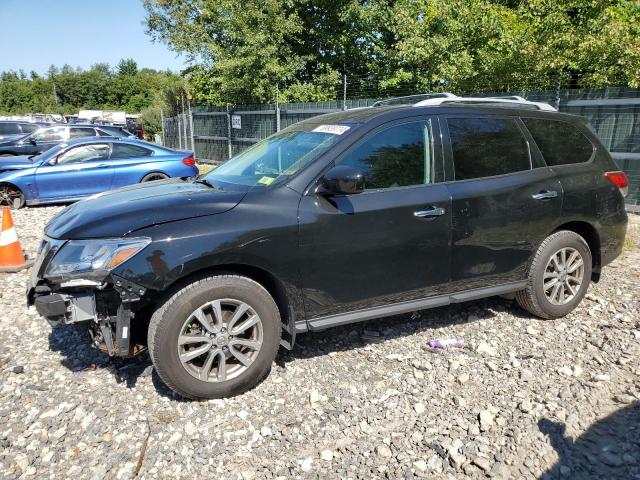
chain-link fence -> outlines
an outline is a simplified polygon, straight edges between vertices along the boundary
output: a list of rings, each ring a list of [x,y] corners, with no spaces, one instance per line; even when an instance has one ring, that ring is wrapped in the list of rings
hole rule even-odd
[[[205,163],[222,163],[254,143],[297,122],[321,114],[352,108],[370,106],[380,98],[344,99],[340,101],[250,105],[240,105],[225,107],[196,107],[175,117],[165,118],[163,122],[163,137],[165,146],[195,151],[197,161]],[[619,165],[628,174],[631,184],[627,201],[630,207],[640,210],[640,89],[620,88],[608,88],[595,90],[568,89],[536,92],[514,91],[477,94],[477,96],[494,96],[519,95],[529,100],[546,102],[564,112],[585,116]]]

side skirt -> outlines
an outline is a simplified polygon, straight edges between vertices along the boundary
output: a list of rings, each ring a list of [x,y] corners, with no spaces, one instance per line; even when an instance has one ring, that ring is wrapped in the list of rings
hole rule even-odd
[[[411,301],[376,307],[339,314],[299,321],[295,325],[297,334],[307,331],[318,331],[333,327],[378,318],[449,305],[453,303],[458,303],[520,291],[526,287],[526,280],[502,285],[464,291],[451,294],[431,297]]]

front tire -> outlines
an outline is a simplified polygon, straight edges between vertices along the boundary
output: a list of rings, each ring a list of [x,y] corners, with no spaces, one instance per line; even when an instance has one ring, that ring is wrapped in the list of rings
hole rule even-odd
[[[159,376],[167,386],[182,396],[193,399],[212,399],[232,396],[245,392],[259,383],[269,372],[279,347],[281,323],[279,310],[271,295],[258,283],[248,278],[234,275],[219,275],[206,277],[188,284],[172,295],[152,316],[148,333],[148,343],[150,355]]]
[[[0,206],[8,206],[12,209],[18,209],[23,208],[26,202],[25,197],[23,193],[19,188],[9,184],[0,184]]]
[[[580,302],[586,293],[591,280],[592,266],[592,257],[590,249],[583,237],[572,231],[563,230],[552,234],[543,241],[535,255],[530,268],[527,287],[523,290],[516,293],[516,299],[521,307],[540,318],[547,319],[563,317],[572,311]]]

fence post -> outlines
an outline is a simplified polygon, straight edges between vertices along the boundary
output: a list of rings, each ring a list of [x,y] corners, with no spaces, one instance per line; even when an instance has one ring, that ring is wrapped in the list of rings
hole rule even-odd
[[[164,118],[163,109],[160,110],[161,122],[161,145],[164,146],[165,146],[165,127]]]
[[[277,83],[276,84],[276,96],[275,103],[276,125],[276,132],[279,132],[281,128],[281,120],[279,102],[279,87]]]
[[[188,112],[189,118],[189,128],[190,134],[191,148],[195,156],[194,130],[193,127],[193,115],[189,99],[187,99]]]
[[[184,94],[182,94],[181,97],[182,110],[183,124],[184,144],[184,148],[187,149],[188,148],[187,131],[187,116],[185,110],[184,98]]]
[[[181,116],[179,112],[179,102],[176,98],[176,114],[177,128],[178,148],[182,149],[182,143],[181,128],[182,130],[181,123]]]
[[[347,110],[346,99],[347,101],[347,77],[345,72],[343,75],[343,110]]]
[[[227,122],[227,131],[228,139],[227,137],[228,145],[228,159],[230,159],[232,155],[232,142],[231,131],[232,133],[231,126],[231,115],[229,107],[229,103],[226,106],[227,116],[226,114]]]

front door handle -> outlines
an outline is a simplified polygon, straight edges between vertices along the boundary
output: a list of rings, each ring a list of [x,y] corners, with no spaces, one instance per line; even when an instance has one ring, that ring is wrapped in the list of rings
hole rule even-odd
[[[441,216],[445,214],[445,209],[440,207],[430,207],[424,210],[415,211],[414,214],[415,217],[425,218],[426,217],[436,217]]]
[[[558,193],[559,192],[555,191],[544,190],[539,192],[532,195],[532,198],[536,200],[541,200],[554,198],[558,197]]]
[[[108,164],[100,164],[99,163],[98,168],[107,168],[111,166]]]

